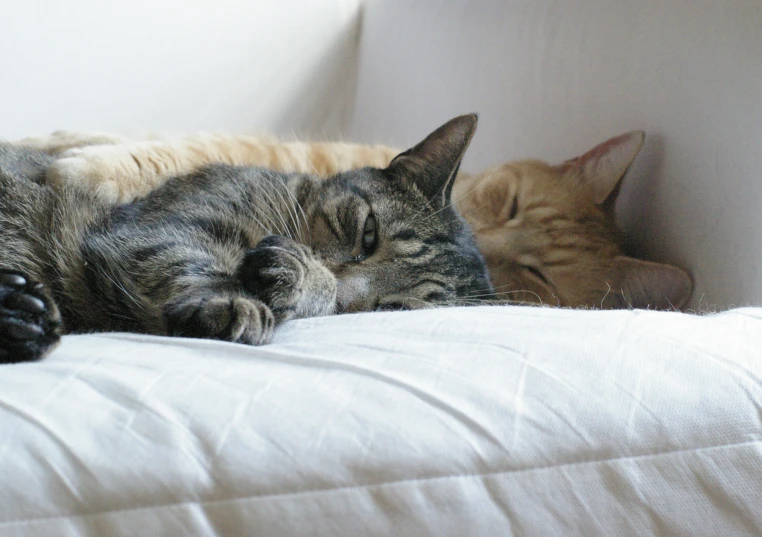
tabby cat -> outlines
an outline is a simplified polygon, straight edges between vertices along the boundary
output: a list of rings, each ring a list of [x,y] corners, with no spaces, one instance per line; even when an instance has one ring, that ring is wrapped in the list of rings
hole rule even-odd
[[[492,294],[485,266],[469,228],[450,204],[453,179],[476,126],[476,115],[453,118],[412,149],[397,156],[385,169],[363,168],[322,179],[310,174],[285,174],[265,169],[216,164],[174,178],[134,203],[114,206],[73,184],[54,187],[44,182],[44,171],[53,158],[37,150],[0,144],[0,361],[13,362],[38,359],[52,348],[62,332],[125,331],[218,339],[255,345],[268,342],[276,325],[293,318],[382,309],[407,309],[469,301]]]
[[[669,309],[683,307],[692,292],[692,281],[684,270],[670,265],[644,261],[623,255],[622,236],[614,222],[613,209],[621,180],[640,149],[645,135],[639,131],[612,138],[578,157],[555,166],[534,160],[508,163],[475,175],[459,174],[453,189],[453,202],[471,225],[495,286],[516,301],[572,307],[617,308],[627,307]],[[48,179],[55,184],[82,183],[108,202],[124,202],[143,196],[175,174],[186,173],[211,162],[264,166],[282,171],[313,172],[324,176],[361,166],[385,167],[398,152],[388,147],[338,143],[283,143],[269,138],[215,134],[194,136],[174,141],[160,140],[133,142],[121,137],[105,134],[92,135],[58,132],[48,137],[23,140],[19,144],[37,147],[60,157],[49,170]]]

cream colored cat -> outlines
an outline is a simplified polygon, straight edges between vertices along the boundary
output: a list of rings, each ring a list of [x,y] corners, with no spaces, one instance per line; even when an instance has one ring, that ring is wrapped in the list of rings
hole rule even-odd
[[[535,160],[510,162],[475,175],[459,174],[453,190],[453,202],[472,226],[497,291],[517,301],[570,307],[671,309],[683,307],[692,292],[691,278],[679,267],[635,259],[622,253],[621,234],[614,222],[613,207],[620,181],[642,146],[644,134],[638,130],[608,140],[582,155],[556,166]],[[203,134],[176,140],[131,141],[116,135],[57,132],[48,137],[24,139],[17,144],[40,148],[60,157],[48,171],[48,180],[54,183],[80,182],[90,186],[101,197],[113,203],[126,202],[146,194],[168,178],[214,162],[267,167],[282,171],[315,172],[325,176],[361,166],[385,167],[399,151],[388,147],[341,143],[280,142],[271,138],[214,134]]]

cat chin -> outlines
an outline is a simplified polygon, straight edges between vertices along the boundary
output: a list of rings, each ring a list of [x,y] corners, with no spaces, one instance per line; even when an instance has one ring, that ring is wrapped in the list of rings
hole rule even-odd
[[[304,318],[326,316],[333,315],[341,312],[338,302],[336,293],[329,285],[324,289],[313,289],[305,292],[302,296],[294,318]]]
[[[362,309],[359,305],[369,293],[370,287],[370,282],[366,277],[360,276],[350,276],[338,280],[336,299],[336,307],[337,313],[345,312],[358,311]]]

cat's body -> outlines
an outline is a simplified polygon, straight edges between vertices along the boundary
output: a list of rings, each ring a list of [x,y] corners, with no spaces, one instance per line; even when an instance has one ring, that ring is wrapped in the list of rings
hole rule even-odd
[[[684,270],[670,265],[643,261],[624,255],[620,232],[613,219],[613,207],[620,182],[642,145],[643,132],[633,132],[608,140],[581,156],[555,166],[532,160],[511,162],[478,174],[459,174],[453,188],[453,203],[472,227],[496,289],[515,301],[574,307],[619,308],[624,307],[672,309],[682,307],[690,296],[693,284]],[[60,132],[44,138],[22,140],[20,144],[38,147],[59,157],[49,170],[48,180],[55,184],[80,184],[110,203],[129,201],[145,195],[175,174],[187,173],[212,162],[264,166],[285,172],[313,172],[325,176],[367,165],[385,167],[398,152],[390,147],[339,143],[278,142],[272,138],[216,134],[198,135],[176,140],[131,141],[106,134],[88,135]]]
[[[285,174],[259,168],[215,165],[172,179],[139,201],[115,207],[76,185],[46,185],[42,175],[52,159],[36,150],[0,147],[0,362],[39,359],[55,342],[61,332],[117,330],[212,338],[251,344],[267,343],[275,326],[288,319],[350,311],[412,308],[459,302],[492,293],[485,268],[468,227],[449,204],[453,175],[475,129],[475,116],[462,116],[446,124],[383,170],[366,168],[324,179],[305,174]]]

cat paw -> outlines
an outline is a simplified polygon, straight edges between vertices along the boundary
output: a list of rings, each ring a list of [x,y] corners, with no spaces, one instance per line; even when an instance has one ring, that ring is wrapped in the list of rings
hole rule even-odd
[[[271,235],[262,240],[257,246],[246,253],[239,275],[246,290],[270,306],[279,322],[290,319],[329,315],[336,311],[337,280],[327,267],[316,257],[310,248],[284,236]]]
[[[272,337],[276,322],[271,309],[261,301],[244,297],[209,296],[201,298],[192,298],[169,306],[165,312],[168,334],[173,336],[211,339],[215,339],[252,345],[260,345],[268,343]]]
[[[109,204],[127,203],[146,193],[141,186],[141,170],[138,164],[122,146],[97,145],[67,150],[46,171],[46,180],[54,186],[75,185],[87,190],[101,200]]]
[[[62,130],[58,130],[44,136],[30,137],[15,141],[14,145],[38,149],[45,152],[50,155],[57,155],[73,148],[77,148],[96,145],[114,145],[129,142],[127,138],[118,135],[94,132],[90,133],[85,133]]]
[[[43,284],[33,282],[19,273],[0,270],[0,363],[11,363],[29,361],[40,359],[54,347],[60,339],[61,323],[60,315],[56,306],[46,295]]]

